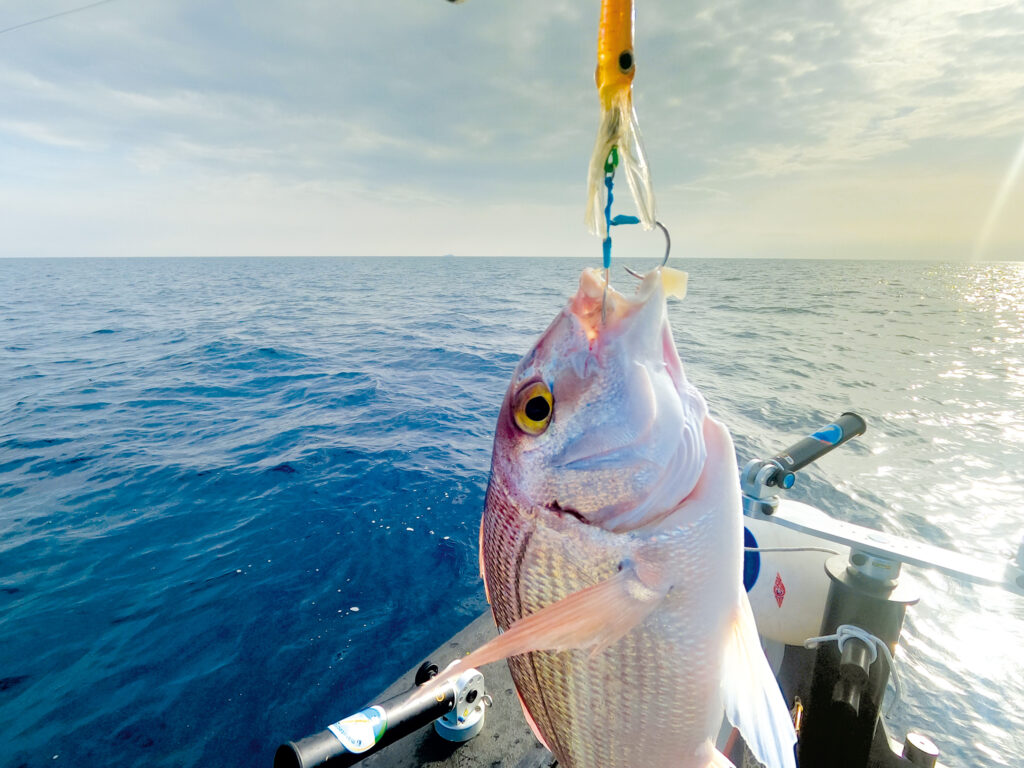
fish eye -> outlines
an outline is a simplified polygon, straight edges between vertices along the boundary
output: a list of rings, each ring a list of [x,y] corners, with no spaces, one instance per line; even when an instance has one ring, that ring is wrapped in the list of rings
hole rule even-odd
[[[618,65],[622,73],[627,74],[632,71],[634,64],[632,50],[626,50],[619,54]]]
[[[548,428],[553,412],[553,396],[548,386],[543,382],[533,382],[522,389],[516,397],[513,415],[516,425],[524,432],[531,435],[540,435]]]

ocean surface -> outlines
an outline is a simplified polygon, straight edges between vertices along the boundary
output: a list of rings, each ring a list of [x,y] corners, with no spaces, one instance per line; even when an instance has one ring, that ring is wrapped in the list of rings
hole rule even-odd
[[[477,568],[477,534],[498,407],[514,366],[574,290],[582,260],[448,259],[0,260],[0,766],[269,766],[277,743],[311,733],[359,707],[486,608]],[[690,273],[690,295],[669,309],[686,372],[734,434],[740,461],[767,455],[851,409],[867,418],[869,432],[801,473],[791,496],[817,504],[838,517],[993,560],[1011,556],[1024,535],[1024,264],[942,264],[835,261],[674,260]],[[1024,598],[907,569],[923,599],[909,614],[897,662],[905,692],[888,720],[898,736],[912,726],[932,735],[950,767],[1024,765]]]

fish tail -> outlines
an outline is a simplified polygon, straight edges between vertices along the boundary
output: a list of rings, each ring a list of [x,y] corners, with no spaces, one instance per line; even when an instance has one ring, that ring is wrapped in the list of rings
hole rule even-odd
[[[604,185],[605,163],[613,147],[617,147],[637,208],[638,214],[645,229],[651,229],[655,223],[655,201],[648,163],[629,89],[624,89],[612,97],[610,106],[603,109],[601,122],[589,165],[586,222],[588,230],[603,237],[607,236],[607,229],[604,213],[606,202],[606,193]]]

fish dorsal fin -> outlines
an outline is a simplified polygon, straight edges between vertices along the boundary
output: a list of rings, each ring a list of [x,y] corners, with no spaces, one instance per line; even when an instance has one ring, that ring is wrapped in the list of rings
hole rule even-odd
[[[679,270],[667,266],[661,268],[661,276],[663,288],[666,296],[671,296],[680,299],[685,297],[687,289],[688,275],[685,271]]]
[[[587,649],[596,654],[610,646],[639,624],[660,604],[672,585],[666,584],[649,585],[657,581],[657,575],[652,567],[626,564],[615,575],[597,584],[578,591],[515,622],[504,632],[459,661],[456,666],[444,672],[449,676],[471,667],[477,667],[513,656],[536,651],[554,651],[576,649]],[[637,574],[638,566],[644,576],[644,580]]]
[[[796,737],[792,722],[780,690],[759,642],[753,615],[745,592],[741,591],[733,624],[727,637],[722,680],[722,694],[728,720],[737,728],[757,760],[769,768],[795,768],[794,746]]]

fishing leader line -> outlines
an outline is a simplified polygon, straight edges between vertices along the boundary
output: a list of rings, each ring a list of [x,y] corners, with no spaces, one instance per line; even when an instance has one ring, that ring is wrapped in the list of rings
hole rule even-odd
[[[602,299],[602,323],[606,323],[606,306],[607,294],[610,283],[610,274],[612,243],[611,230],[613,226],[640,224],[642,220],[638,216],[620,215],[612,217],[611,210],[614,199],[614,178],[616,169],[619,163],[618,145],[613,145],[605,161],[604,170],[604,184],[606,188],[606,201],[604,212],[606,227],[606,235],[602,242],[603,267],[605,272],[605,284]],[[667,263],[671,252],[671,238],[668,230],[662,222],[655,220],[655,224],[662,232],[666,241],[665,252],[660,267],[664,267]],[[643,276],[628,267],[624,268],[632,275],[642,279]]]
[[[113,0],[98,0],[98,1],[38,18],[1,29],[0,34],[4,34],[19,29],[61,17],[73,14],[115,1]]]

